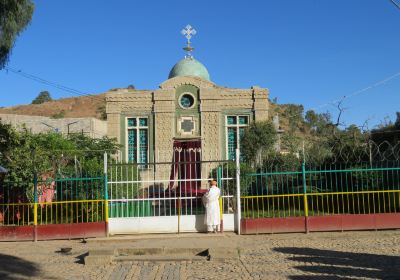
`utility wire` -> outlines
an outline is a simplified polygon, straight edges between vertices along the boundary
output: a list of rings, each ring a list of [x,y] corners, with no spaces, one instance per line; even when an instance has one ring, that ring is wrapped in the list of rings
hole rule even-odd
[[[80,96],[91,97],[100,100],[104,101],[104,99],[95,95],[89,94],[87,94],[81,91],[65,86],[55,82],[49,81],[45,79],[39,77],[22,71],[23,70],[18,70],[14,68],[5,65],[4,69],[13,73],[19,75],[23,77],[40,83],[54,87],[68,93],[74,97],[76,97],[76,95]]]
[[[338,98],[326,103],[322,104],[310,109],[311,110],[317,110],[330,105],[335,104],[346,99],[362,94],[363,94],[369,90],[380,86],[385,84],[390,81],[400,76],[400,72],[399,72],[395,74],[387,77],[382,80],[379,81],[364,88],[353,92],[348,95],[343,96],[342,98]],[[292,118],[303,114],[300,113],[288,116],[288,118]]]
[[[394,0],[390,0],[390,2],[392,2],[399,10],[400,8],[400,4],[396,3]]]

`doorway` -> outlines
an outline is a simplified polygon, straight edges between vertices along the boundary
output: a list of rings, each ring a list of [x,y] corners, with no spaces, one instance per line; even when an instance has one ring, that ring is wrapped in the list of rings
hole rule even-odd
[[[170,189],[174,189],[178,192],[180,197],[184,196],[188,196],[197,195],[197,193],[201,184],[201,140],[195,139],[197,140],[175,140],[173,144],[173,157],[172,161]]]

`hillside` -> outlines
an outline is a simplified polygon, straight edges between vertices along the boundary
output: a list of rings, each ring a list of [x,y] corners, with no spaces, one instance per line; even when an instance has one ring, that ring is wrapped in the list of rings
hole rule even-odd
[[[98,95],[67,98],[51,101],[40,104],[21,105],[10,107],[0,108],[0,114],[13,114],[28,115],[52,117],[56,118],[71,117],[94,117],[102,120],[102,114],[105,110],[105,94],[100,94]]]

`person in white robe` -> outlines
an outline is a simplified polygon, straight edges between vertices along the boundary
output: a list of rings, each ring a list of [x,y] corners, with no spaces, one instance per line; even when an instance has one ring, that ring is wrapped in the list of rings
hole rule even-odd
[[[212,184],[211,185],[208,191],[203,197],[203,203],[206,209],[204,222],[207,227],[207,231],[212,231],[216,233],[220,224],[220,206],[219,204],[220,190],[217,186],[217,182],[213,179],[210,184]]]

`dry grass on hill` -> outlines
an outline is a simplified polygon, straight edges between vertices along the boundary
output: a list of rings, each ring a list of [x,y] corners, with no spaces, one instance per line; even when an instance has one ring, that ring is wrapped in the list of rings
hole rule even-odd
[[[58,117],[93,117],[101,119],[101,112],[99,112],[99,108],[103,107],[104,109],[105,103],[105,94],[99,94],[101,95],[66,98],[43,103],[39,104],[21,105],[10,107],[0,108],[0,113],[5,114],[33,115],[35,116]]]

